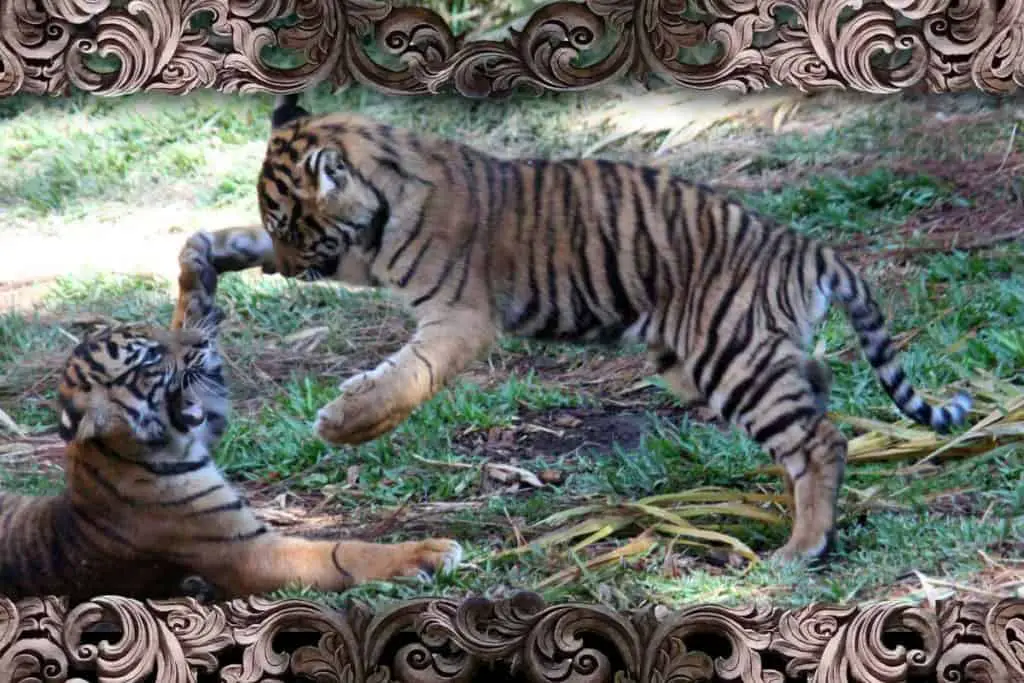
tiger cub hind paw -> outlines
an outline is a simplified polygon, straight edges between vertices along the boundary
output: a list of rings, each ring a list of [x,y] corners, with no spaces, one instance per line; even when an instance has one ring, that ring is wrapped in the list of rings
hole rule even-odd
[[[811,567],[823,566],[831,559],[835,552],[838,540],[836,530],[831,530],[813,539],[792,539],[783,546],[772,553],[771,561],[776,564],[788,565],[795,564],[802,564]]]
[[[414,552],[414,561],[415,571],[412,576],[423,582],[431,582],[439,572],[447,574],[453,572],[461,565],[464,554],[463,548],[457,541],[450,539],[429,539],[416,543],[417,547]]]

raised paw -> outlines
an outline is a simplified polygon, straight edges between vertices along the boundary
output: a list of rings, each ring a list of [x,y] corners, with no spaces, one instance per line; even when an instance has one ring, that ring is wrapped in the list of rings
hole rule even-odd
[[[197,232],[190,236],[179,253],[178,300],[172,320],[172,328],[217,326],[224,317],[223,311],[214,306],[214,300],[217,287],[218,274],[211,261],[210,237],[207,233]]]
[[[316,434],[327,443],[335,445],[364,443],[394,429],[412,412],[398,408],[379,382],[366,373],[353,378],[342,385],[342,394],[318,411],[314,427]]]

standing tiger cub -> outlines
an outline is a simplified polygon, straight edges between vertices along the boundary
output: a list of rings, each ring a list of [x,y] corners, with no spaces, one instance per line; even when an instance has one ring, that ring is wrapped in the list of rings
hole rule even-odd
[[[785,559],[823,556],[832,544],[847,441],[826,417],[831,372],[808,353],[814,329],[834,297],[843,306],[884,389],[904,414],[940,432],[961,423],[970,407],[970,397],[959,393],[947,407],[933,408],[915,392],[898,362],[880,310],[863,279],[831,248],[753,215],[736,202],[661,169],[600,160],[504,160],[455,143],[346,114],[310,115],[289,95],[278,102],[257,190],[262,222],[274,251],[275,268],[284,276],[391,288],[407,302],[419,325],[409,343],[371,370],[354,375],[341,385],[341,396],[319,411],[314,430],[329,444],[360,443],[390,431],[490,346],[500,333],[542,340],[609,342],[628,337],[645,343],[656,370],[681,399],[705,404],[757,441],[782,467],[794,503],[792,536],[778,554]],[[245,239],[258,242],[255,230]]]
[[[180,256],[179,298],[170,330],[154,326],[128,325],[95,330],[72,350],[59,385],[60,436],[66,443],[66,488],[60,495],[43,497],[0,494],[0,594],[14,600],[30,595],[66,595],[75,603],[107,592],[149,599],[181,594],[188,579],[200,578],[213,595],[225,599],[298,586],[340,591],[367,580],[428,574],[443,566],[450,569],[460,562],[461,548],[454,540],[436,539],[393,544],[316,540],[281,535],[265,527],[212,461],[212,450],[226,429],[229,402],[217,337],[221,312],[213,305],[218,271],[236,269],[237,260],[211,260],[210,240],[201,232],[189,239]],[[248,266],[244,243],[231,244]]]

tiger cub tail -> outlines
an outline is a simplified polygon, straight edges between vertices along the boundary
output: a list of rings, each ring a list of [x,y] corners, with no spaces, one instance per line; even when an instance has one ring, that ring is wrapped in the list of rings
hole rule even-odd
[[[826,247],[821,247],[818,255],[819,269],[818,289],[828,298],[834,298],[844,310],[857,334],[864,353],[886,393],[902,413],[919,424],[929,427],[938,433],[948,433],[952,427],[962,425],[972,405],[972,398],[965,392],[959,392],[945,405],[938,407],[931,405],[918,394],[906,376],[882,312],[872,295],[868,285],[838,254]]]

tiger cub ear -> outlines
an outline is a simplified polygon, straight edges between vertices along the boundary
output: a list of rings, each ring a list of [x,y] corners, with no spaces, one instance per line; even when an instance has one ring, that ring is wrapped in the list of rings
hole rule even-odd
[[[278,95],[275,99],[274,106],[271,117],[271,125],[272,129],[276,129],[295,120],[309,116],[310,112],[298,104],[299,98],[299,94],[290,94],[286,95]]]
[[[85,400],[60,400],[61,409],[59,423],[59,435],[65,442],[76,441],[84,441],[105,436],[106,432],[111,430],[113,419],[113,407],[109,401],[98,392],[89,391],[85,396]]]
[[[310,165],[316,182],[316,198],[319,203],[327,204],[339,194],[345,191],[350,181],[350,171],[342,155],[338,150],[330,148],[322,148],[312,153],[310,157]]]

